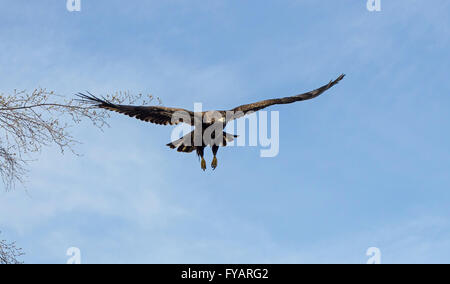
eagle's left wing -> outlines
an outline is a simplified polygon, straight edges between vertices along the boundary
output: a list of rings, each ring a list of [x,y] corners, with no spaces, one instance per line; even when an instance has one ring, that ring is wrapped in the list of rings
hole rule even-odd
[[[94,104],[97,107],[124,114],[138,119],[144,121],[162,125],[174,125],[182,122],[187,124],[194,125],[194,113],[185,109],[156,106],[138,106],[115,104],[104,99],[97,98],[91,94],[87,95],[80,93],[78,95],[83,101]]]
[[[335,80],[315,90],[305,93],[289,97],[280,98],[261,101],[254,103],[243,105],[230,110],[232,112],[231,119],[229,117],[228,121],[239,118],[248,114],[252,112],[255,112],[270,106],[278,104],[288,104],[293,103],[299,101],[308,100],[314,98],[318,96],[335,85],[345,77],[343,73]]]

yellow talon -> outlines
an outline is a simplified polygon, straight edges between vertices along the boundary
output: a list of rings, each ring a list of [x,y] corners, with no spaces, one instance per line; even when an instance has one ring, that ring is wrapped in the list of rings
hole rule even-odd
[[[217,166],[217,160],[216,156],[214,156],[211,164],[212,169],[215,170]]]
[[[204,172],[206,169],[206,162],[204,158],[202,158],[201,163],[201,167]]]

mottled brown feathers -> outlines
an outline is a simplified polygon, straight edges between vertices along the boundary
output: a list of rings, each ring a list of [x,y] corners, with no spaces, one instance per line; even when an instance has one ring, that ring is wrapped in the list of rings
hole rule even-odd
[[[249,113],[258,111],[267,107],[278,104],[288,104],[300,101],[308,100],[316,97],[320,95],[327,90],[341,81],[346,75],[342,74],[336,80],[332,81],[325,85],[319,88],[309,92],[293,96],[281,98],[265,100],[249,104],[239,106],[231,110],[235,114],[231,119],[236,119],[244,116]]]
[[[185,109],[164,107],[160,106],[135,106],[114,104],[103,99],[98,98],[90,94],[89,95],[81,94],[81,93],[77,95],[84,100],[88,102],[96,104],[97,107],[105,109],[127,115],[134,118],[144,121],[153,123],[161,125],[172,125],[177,124],[183,122],[188,123],[192,125],[194,121],[194,113]]]

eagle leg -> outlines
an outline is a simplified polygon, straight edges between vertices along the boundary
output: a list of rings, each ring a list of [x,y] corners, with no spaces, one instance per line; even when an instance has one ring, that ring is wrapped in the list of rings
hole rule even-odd
[[[213,145],[212,148],[213,155],[213,159],[211,165],[212,169],[215,170],[217,166],[217,160],[216,155],[219,148],[219,146],[215,145]]]
[[[206,162],[204,158],[204,147],[197,147],[197,154],[201,159],[201,167],[204,172],[206,169]]]
[[[204,158],[202,156],[201,161],[201,167],[204,172],[206,169],[206,162]]]

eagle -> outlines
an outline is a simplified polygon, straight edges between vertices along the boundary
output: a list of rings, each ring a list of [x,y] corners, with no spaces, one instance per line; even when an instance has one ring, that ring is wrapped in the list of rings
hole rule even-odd
[[[176,125],[180,123],[185,123],[195,127],[192,132],[175,141],[168,143],[167,146],[180,152],[189,153],[196,151],[197,155],[201,161],[201,170],[206,171],[206,162],[204,158],[204,149],[210,145],[213,155],[211,167],[214,171],[217,166],[217,153],[220,147],[224,147],[239,136],[222,131],[229,122],[273,105],[286,104],[312,99],[320,95],[341,81],[346,75],[342,74],[338,78],[319,88],[305,93],[287,97],[264,100],[253,103],[238,106],[230,110],[223,110],[196,112],[180,108],[176,108],[160,106],[139,106],[116,104],[109,101],[104,98],[99,98],[88,92],[88,95],[81,93],[76,94],[84,102],[92,104],[96,107],[120,113],[143,121],[161,125]]]

